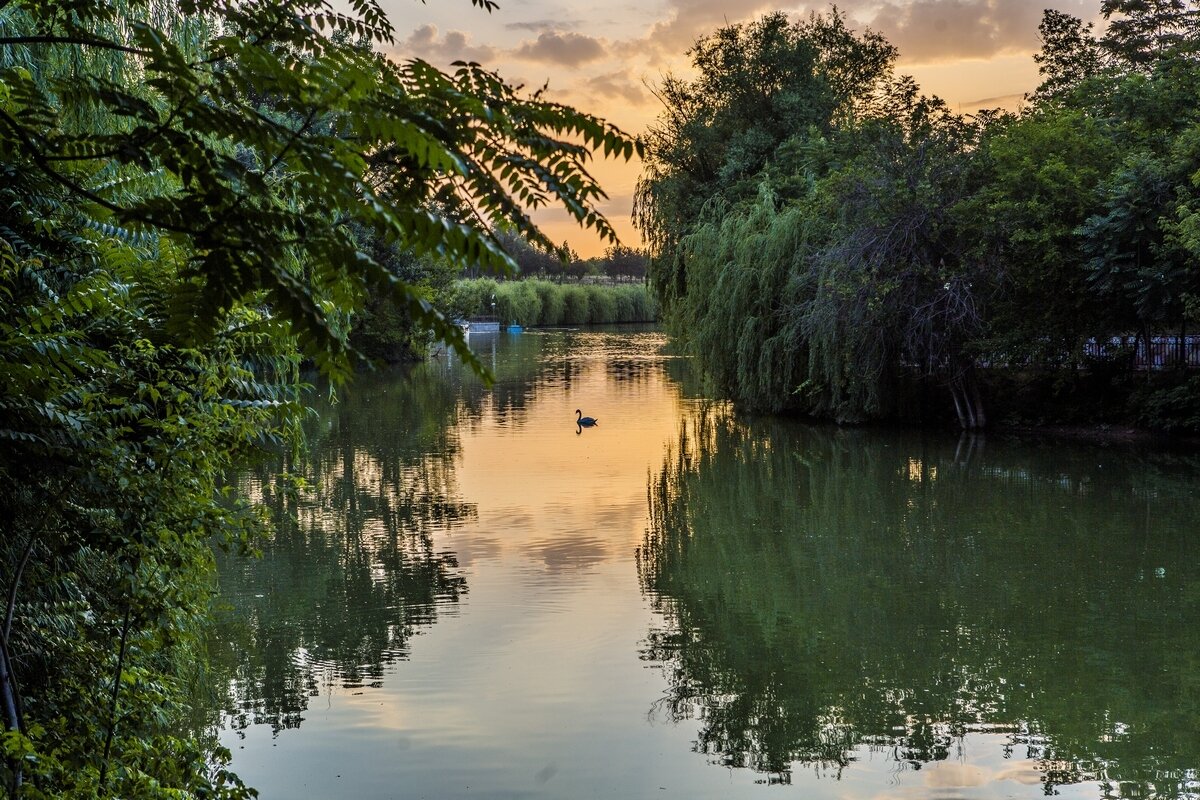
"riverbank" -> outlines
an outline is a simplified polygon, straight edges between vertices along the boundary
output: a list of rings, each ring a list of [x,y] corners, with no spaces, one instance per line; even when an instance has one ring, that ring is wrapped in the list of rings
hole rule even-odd
[[[1169,448],[1200,449],[1200,420],[1192,405],[1200,405],[1200,393],[1191,390],[1200,376],[1173,371],[1110,374],[1100,371],[1070,371],[1065,369],[1037,371],[980,370],[977,376],[988,423],[975,432],[982,435],[1104,444],[1130,444]],[[797,405],[780,410],[777,414],[817,425],[886,430],[920,429],[961,432],[951,395],[941,382],[910,375],[896,380],[886,401],[885,412],[872,419],[837,420],[828,416],[814,415]],[[768,416],[772,413],[741,409],[747,417]],[[702,380],[707,392],[713,388]]]
[[[1172,449],[1200,450],[1200,434],[1173,435],[1145,428],[1105,425],[1090,427],[1075,425],[1013,425],[999,425],[985,432],[997,435],[1023,439],[1052,439],[1067,442],[1106,445],[1141,445]]]

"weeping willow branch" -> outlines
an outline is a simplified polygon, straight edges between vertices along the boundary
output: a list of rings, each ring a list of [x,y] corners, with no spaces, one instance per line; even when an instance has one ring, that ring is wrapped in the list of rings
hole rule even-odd
[[[39,44],[65,44],[89,47],[146,56],[154,55],[152,51],[121,45],[111,41],[100,39],[92,39],[80,37],[40,35],[34,36],[4,37],[0,39],[0,46]]]

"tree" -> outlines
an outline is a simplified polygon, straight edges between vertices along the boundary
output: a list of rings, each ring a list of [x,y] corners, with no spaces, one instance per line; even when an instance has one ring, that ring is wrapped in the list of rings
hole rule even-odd
[[[1083,341],[1097,334],[1096,325],[1105,305],[1088,286],[1087,255],[1082,251],[1076,230],[1097,209],[1096,192],[1115,156],[1115,147],[1101,123],[1079,110],[1049,104],[1020,116],[999,119],[985,130],[974,160],[981,191],[960,209],[981,250],[992,253],[997,291],[989,307],[986,331],[977,346],[990,362],[1015,366],[1078,366],[1083,357]]]
[[[223,477],[294,438],[303,412],[300,352],[336,379],[350,369],[349,323],[370,293],[388,293],[412,321],[462,348],[461,333],[438,313],[406,258],[508,271],[513,265],[490,230],[501,221],[549,247],[527,212],[552,201],[610,240],[613,231],[593,205],[603,194],[583,169],[594,150],[628,158],[637,145],[602,120],[518,91],[473,64],[446,75],[421,61],[391,62],[363,43],[391,41],[392,28],[374,0],[354,0],[345,14],[318,0],[282,4],[139,0],[8,0],[0,5],[0,435],[0,607],[0,750],[4,790],[16,797],[246,796],[247,792],[223,767],[229,755],[178,730],[212,590],[212,540],[248,552],[264,529],[261,509],[230,497]]]
[[[1024,380],[1029,369],[1071,366],[1054,374],[1055,384],[1076,384],[1091,360],[1087,345],[1117,335],[1184,330],[1197,304],[1197,159],[1200,18],[1192,2],[1111,2],[1100,7],[1110,24],[1102,39],[1076,17],[1049,10],[1040,24],[1042,84],[1019,115],[988,112],[961,119],[890,68],[895,50],[872,34],[854,36],[837,13],[793,26],[777,15],[750,26],[733,26],[706,37],[691,51],[699,74],[694,82],[668,78],[661,90],[665,108],[648,141],[648,170],[637,191],[637,219],[650,245],[650,280],[673,331],[698,359],[712,388],[751,408],[772,411],[794,409],[851,422],[888,415],[915,385],[930,379],[946,384],[963,427],[982,426],[985,389],[979,380]],[[763,91],[743,85],[755,69],[770,77]],[[773,121],[788,118],[787,135],[777,139]]]
[[[1101,44],[1112,55],[1134,69],[1148,69],[1166,55],[1183,47],[1194,47],[1199,43],[1196,33],[1197,24],[1200,19],[1200,11],[1191,0],[1103,0],[1100,11],[1109,25]]]
[[[1033,95],[1035,101],[1061,97],[1078,88],[1082,83],[1098,74],[1104,65],[1104,51],[1092,33],[1092,23],[1085,24],[1079,18],[1051,9],[1046,9],[1039,27],[1040,51],[1033,58],[1039,65],[1039,73],[1044,80]]]
[[[120,53],[123,81],[92,73],[38,74],[38,70],[8,70],[3,81],[10,103],[0,114],[4,148],[125,229],[165,233],[188,243],[196,255],[181,267],[188,289],[175,299],[171,328],[196,342],[219,327],[222,312],[258,293],[292,324],[305,350],[328,370],[345,374],[345,337],[322,304],[330,296],[348,303],[369,286],[393,292],[415,317],[470,357],[457,330],[360,248],[345,227],[351,219],[410,252],[503,271],[513,266],[484,222],[510,224],[533,241],[552,246],[534,226],[526,210],[553,201],[604,237],[615,239],[610,226],[590,204],[604,194],[582,168],[594,148],[629,158],[636,145],[603,121],[536,97],[524,98],[493,74],[467,64],[448,76],[418,60],[398,64],[323,30],[390,42],[393,30],[375,0],[358,0],[355,16],[342,16],[321,0],[242,7],[206,0],[189,0],[156,28],[150,0],[66,2],[17,3],[18,35],[0,37],[0,47],[39,54],[63,51]],[[159,170],[169,178],[162,189],[125,206],[88,189],[86,176],[108,161],[144,172]],[[90,113],[115,123],[101,131],[53,112],[72,97],[87,101]],[[265,99],[272,113],[258,111]]]
[[[603,270],[611,277],[621,280],[641,281],[645,279],[647,272],[647,256],[640,250],[621,245],[613,245],[606,249],[603,258],[604,265]]]
[[[635,218],[650,246],[652,281],[667,313],[687,291],[687,269],[679,244],[700,217],[704,206],[718,197],[726,201],[752,200],[758,192],[758,178],[779,147],[795,137],[828,133],[834,125],[874,113],[887,98],[886,84],[897,52],[882,36],[869,30],[859,35],[846,26],[845,18],[835,10],[794,24],[780,11],[749,24],[726,26],[699,40],[688,53],[699,76],[692,82],[668,76],[657,92],[665,110],[646,135],[647,169],[635,193]]]
[[[922,97],[913,80],[891,74],[896,51],[876,33],[853,34],[837,12],[792,26],[782,15],[770,15],[754,26],[726,28],[702,40],[691,52],[701,76],[691,85],[668,81],[665,98],[688,97],[695,104],[671,103],[649,144],[650,172],[639,187],[639,219],[651,243],[651,279],[675,331],[701,361],[715,389],[752,408],[774,411],[793,408],[854,422],[889,413],[895,379],[906,370],[947,383],[966,427],[983,426],[984,417],[969,345],[982,326],[980,300],[989,290],[990,256],[965,236],[955,208],[975,190],[969,165],[978,131],[948,112],[941,100]],[[692,166],[715,153],[728,168],[700,180]],[[743,88],[752,69],[771,76],[766,93]],[[732,142],[764,142],[751,160]],[[698,131],[723,143],[708,153]],[[787,131],[770,127],[781,114]]]
[[[1139,331],[1148,350],[1151,334],[1169,325],[1178,329],[1185,320],[1185,297],[1196,290],[1200,284],[1192,255],[1168,231],[1179,216],[1177,186],[1182,182],[1172,174],[1174,167],[1142,153],[1131,155],[1102,188],[1103,205],[1100,213],[1089,217],[1078,230],[1085,252],[1089,257],[1090,283],[1094,290],[1105,302],[1105,320],[1113,332],[1122,333],[1131,330]]]
[[[987,425],[970,345],[983,327],[983,302],[991,292],[996,263],[987,248],[978,248],[958,210],[979,189],[969,160],[978,132],[945,109],[939,101],[922,99],[913,104],[906,119],[880,121],[867,136],[854,136],[859,154],[820,185],[818,209],[834,221],[827,239],[816,247],[811,264],[817,291],[803,310],[803,331],[811,353],[810,386],[819,410],[853,422],[885,413],[897,377],[907,370],[939,380],[949,388],[961,426],[970,430]]]

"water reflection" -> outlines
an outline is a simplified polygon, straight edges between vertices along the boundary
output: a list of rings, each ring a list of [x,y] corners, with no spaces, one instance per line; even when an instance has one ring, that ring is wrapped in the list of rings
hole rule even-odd
[[[643,658],[661,668],[669,686],[654,715],[698,728],[693,747],[715,763],[760,771],[764,781],[789,783],[798,767],[842,778],[857,760],[886,758],[898,769],[916,770],[961,757],[968,736],[990,733],[1019,772],[1029,762],[1037,769],[1007,779],[1042,782],[1045,792],[1083,781],[1098,781],[1103,797],[1195,797],[1200,759],[1200,510],[1192,462],[1091,448],[1034,447],[976,440],[941,444],[918,437],[739,420],[717,405],[703,409],[684,428],[649,487],[650,522],[637,558],[641,582],[662,620],[644,642]],[[937,778],[962,787],[988,778],[939,769]]]
[[[564,331],[472,338],[498,376],[488,388],[446,357],[406,371],[362,376],[312,420],[310,457],[244,476],[242,485],[283,520],[260,561],[223,560],[222,598],[229,606],[214,646],[235,769],[267,797],[568,797],[590,792],[617,797],[760,797],[766,783],[793,783],[790,794],[816,798],[1029,797],[1052,791],[1075,797],[1194,797],[1200,753],[1200,619],[1197,463],[1127,451],[849,431],[737,418],[710,402],[658,333]],[[307,477],[310,487],[295,495],[283,490],[282,469]],[[576,408],[601,420],[601,427],[576,434]]]
[[[270,512],[275,530],[259,558],[219,557],[222,610],[210,648],[224,726],[240,731],[259,724],[278,732],[300,726],[314,698],[334,693],[351,696],[383,688],[391,664],[410,658],[412,638],[448,615],[456,615],[467,593],[470,561],[494,559],[503,549],[520,548],[523,559],[551,578],[591,568],[631,550],[605,533],[632,528],[642,514],[641,489],[645,465],[621,481],[610,478],[590,486],[583,507],[569,477],[579,457],[557,434],[575,435],[574,404],[545,415],[575,389],[598,403],[611,395],[605,387],[629,380],[658,400],[666,380],[661,335],[628,330],[474,335],[470,344],[496,375],[489,388],[458,361],[446,356],[406,369],[363,374],[318,405],[308,430],[307,453],[298,461],[287,458],[241,477],[240,488]],[[630,442],[593,440],[584,456],[599,468],[614,472],[614,454],[629,457]],[[627,504],[605,502],[608,490],[621,495],[626,483],[634,489]],[[474,456],[464,454],[463,438],[475,440]],[[611,394],[629,399],[631,390],[620,384]],[[305,487],[293,492],[289,476],[303,478]],[[531,409],[540,402],[543,410],[531,419]]]
[[[299,463],[290,461],[243,477],[242,490],[264,502],[275,522],[275,535],[264,544],[261,559],[225,558],[220,566],[222,594],[230,605],[220,619],[221,635],[215,660],[226,674],[230,694],[225,703],[230,725],[239,730],[253,724],[268,724],[275,730],[298,727],[311,698],[333,688],[350,691],[380,686],[386,665],[407,656],[410,637],[450,611],[468,589],[454,553],[435,546],[433,534],[475,518],[476,507],[457,498],[453,463],[458,447],[454,426],[459,396],[451,382],[436,374],[446,368],[432,361],[398,380],[395,375],[366,375],[318,411],[308,454]],[[288,474],[304,477],[308,486],[297,493],[285,490]]]

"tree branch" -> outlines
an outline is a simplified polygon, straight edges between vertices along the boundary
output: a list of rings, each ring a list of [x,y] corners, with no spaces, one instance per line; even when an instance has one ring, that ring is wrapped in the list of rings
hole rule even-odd
[[[142,216],[134,216],[126,209],[99,196],[52,168],[45,154],[39,149],[20,123],[0,108],[0,122],[4,122],[16,135],[29,151],[29,155],[47,177],[75,193],[115,213],[160,229],[192,236],[198,234],[196,230],[182,226],[171,225]]]
[[[117,724],[117,708],[120,691],[122,673],[128,648],[128,636],[132,621],[132,603],[127,608],[121,631],[119,651],[114,680],[109,712],[109,723],[106,735],[98,783],[98,796],[102,796],[105,788],[112,745]]]
[[[151,51],[135,48],[100,39],[90,39],[79,37],[42,35],[40,36],[28,36],[6,37],[0,38],[0,46],[5,46],[23,44],[70,44],[117,51],[138,55],[149,56],[155,54]]]

